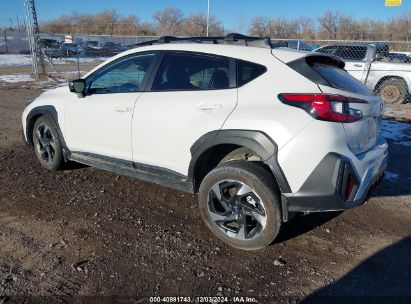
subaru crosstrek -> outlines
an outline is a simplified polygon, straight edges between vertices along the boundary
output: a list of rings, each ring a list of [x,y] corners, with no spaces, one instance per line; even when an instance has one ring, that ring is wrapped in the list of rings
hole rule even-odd
[[[22,121],[25,141],[32,146],[41,165],[50,171],[62,168],[65,162],[73,161],[185,191],[198,194],[200,211],[205,223],[215,235],[233,247],[244,249],[259,249],[271,244],[280,231],[281,225],[294,213],[343,210],[362,204],[381,179],[387,164],[387,144],[380,134],[383,106],[382,100],[344,70],[344,63],[337,57],[325,54],[300,52],[296,50],[272,46],[270,42],[239,36],[245,43],[241,45],[229,41],[189,39],[175,43],[171,37],[136,47],[107,60],[80,79],[70,82],[69,87],[60,87],[43,93],[24,110]]]

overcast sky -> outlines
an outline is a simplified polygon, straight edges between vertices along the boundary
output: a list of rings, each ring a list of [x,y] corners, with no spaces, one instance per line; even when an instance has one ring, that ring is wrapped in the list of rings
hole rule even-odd
[[[222,21],[226,29],[235,27],[236,20],[240,17],[248,21],[256,15],[263,15],[269,17],[283,16],[289,18],[302,16],[316,18],[327,10],[337,10],[359,19],[364,18],[387,20],[411,11],[411,0],[403,0],[402,7],[385,7],[385,0],[259,0],[210,0],[212,14]],[[73,11],[84,13],[96,13],[108,9],[115,8],[121,16],[132,14],[139,16],[142,21],[151,21],[151,17],[156,11],[169,7],[175,7],[180,9],[186,14],[201,12],[207,12],[207,0],[92,0],[36,0],[39,22],[50,20],[64,14],[69,14]],[[23,0],[0,0],[0,26],[10,26],[10,16],[15,27],[18,15],[21,21],[24,15],[23,6]]]

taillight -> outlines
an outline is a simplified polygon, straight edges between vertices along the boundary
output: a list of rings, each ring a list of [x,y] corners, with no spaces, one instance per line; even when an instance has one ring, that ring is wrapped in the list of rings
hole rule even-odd
[[[360,110],[350,108],[349,103],[368,103],[365,100],[338,95],[326,94],[303,94],[283,93],[278,95],[278,98],[285,104],[292,106],[298,107],[304,110],[314,118],[320,120],[336,122],[343,122],[347,123],[359,120],[363,115]]]

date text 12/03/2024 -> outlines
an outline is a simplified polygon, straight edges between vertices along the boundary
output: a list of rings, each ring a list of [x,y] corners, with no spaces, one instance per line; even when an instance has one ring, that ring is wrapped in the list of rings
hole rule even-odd
[[[173,296],[165,297],[159,296],[150,297],[150,303],[258,303],[258,301],[253,297],[236,296],[232,297],[218,296],[215,297],[211,296],[184,297]]]

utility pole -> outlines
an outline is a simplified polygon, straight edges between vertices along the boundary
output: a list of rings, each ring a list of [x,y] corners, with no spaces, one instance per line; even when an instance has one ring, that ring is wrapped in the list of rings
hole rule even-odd
[[[16,15],[17,23],[18,30],[20,33],[20,26],[19,17],[20,16]]]
[[[6,53],[8,53],[8,43],[7,39],[6,30],[5,29],[3,30],[4,34],[5,44],[6,49]]]
[[[207,21],[206,34],[208,38],[209,35],[209,31],[210,15],[210,0],[207,0]]]
[[[24,0],[25,11],[26,27],[29,38],[29,42],[32,55],[32,60],[34,73],[39,77],[39,73],[45,75],[45,68],[43,54],[40,43],[39,30],[36,11],[35,4],[34,0]]]
[[[12,19],[10,16],[10,30],[13,30],[13,26]]]

